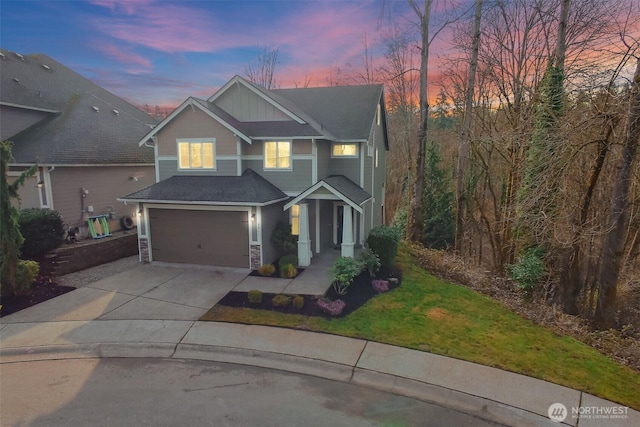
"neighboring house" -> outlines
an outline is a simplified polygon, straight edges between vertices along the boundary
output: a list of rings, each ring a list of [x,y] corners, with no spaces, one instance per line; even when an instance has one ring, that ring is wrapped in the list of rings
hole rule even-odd
[[[135,215],[135,210],[116,200],[118,196],[155,183],[153,148],[138,146],[137,142],[157,124],[158,120],[45,55],[23,55],[0,48],[0,138],[13,142],[13,161],[10,165],[9,178],[17,177],[21,171],[37,162],[39,171],[20,190],[22,208],[34,207],[55,209],[60,213],[65,223],[73,227],[78,226],[85,235],[88,216],[104,214],[109,216],[111,229],[120,229],[120,218]]]
[[[309,265],[313,254],[340,248],[344,256],[353,256],[354,246],[363,244],[370,229],[383,223],[386,151],[388,147],[383,85],[350,86],[267,90],[236,75],[208,100],[189,98],[155,128],[140,140],[139,146],[153,145],[155,149],[156,184],[120,199],[136,206],[140,216],[139,233],[141,261],[162,261],[253,268],[274,261],[281,255],[271,242],[272,231],[279,220],[291,223],[293,234],[298,235],[298,253],[300,265]]]

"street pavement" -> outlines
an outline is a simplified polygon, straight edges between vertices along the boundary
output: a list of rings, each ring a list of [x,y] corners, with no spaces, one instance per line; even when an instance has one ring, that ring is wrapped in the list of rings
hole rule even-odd
[[[203,269],[162,265],[143,265],[96,282],[38,305],[2,318],[0,325],[0,364],[4,383],[5,370],[29,366],[24,363],[43,363],[47,361],[83,361],[87,363],[102,363],[112,359],[133,358],[170,360],[183,362],[206,361],[217,367],[227,364],[281,371],[384,392],[430,403],[478,419],[512,426],[538,426],[557,425],[551,417],[571,426],[608,426],[623,427],[640,425],[640,413],[579,391],[522,375],[434,354],[363,340],[298,330],[214,322],[201,322],[197,319],[230,290],[242,285],[248,271],[239,269]],[[0,396],[0,408],[9,407],[4,389]],[[447,425],[462,425],[452,419]],[[583,413],[580,417],[571,413],[579,410]]]

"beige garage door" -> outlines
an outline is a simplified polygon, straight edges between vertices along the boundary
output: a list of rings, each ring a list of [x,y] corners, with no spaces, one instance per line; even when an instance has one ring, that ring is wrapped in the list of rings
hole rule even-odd
[[[159,261],[235,267],[249,267],[249,244],[247,212],[227,211],[204,211],[161,209],[150,209],[149,214],[153,261]]]

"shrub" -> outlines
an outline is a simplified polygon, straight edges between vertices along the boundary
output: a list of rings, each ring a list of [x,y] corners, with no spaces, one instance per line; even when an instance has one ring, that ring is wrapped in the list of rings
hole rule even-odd
[[[280,277],[285,278],[295,278],[297,275],[297,269],[291,264],[281,264],[280,267]]]
[[[39,265],[37,262],[29,260],[19,260],[18,262],[16,276],[16,287],[19,294],[28,292],[39,273]]]
[[[359,260],[362,265],[363,269],[368,271],[370,277],[374,277],[379,270],[381,266],[380,260],[377,254],[370,249],[367,248],[362,250],[359,256]]]
[[[284,256],[283,256],[279,259],[278,263],[280,267],[281,266],[285,264],[290,264],[294,266],[297,266],[299,262],[298,256],[294,254],[289,254]]]
[[[374,290],[380,293],[383,292],[387,292],[389,289],[389,281],[385,280],[373,280],[372,282],[372,286]]]
[[[272,306],[276,308],[280,308],[284,309],[285,308],[289,305],[291,301],[291,297],[281,294],[277,294],[279,295],[275,295],[272,299]]]
[[[63,224],[60,214],[56,211],[48,209],[32,208],[20,211],[19,224],[21,233],[24,237],[24,241],[21,247],[21,256],[26,259],[36,259],[48,252],[57,248],[62,244],[64,235]]]
[[[362,264],[350,257],[339,257],[331,269],[333,284],[335,291],[340,295],[344,295],[354,279],[362,270]]]
[[[317,300],[318,307],[332,316],[337,316],[341,314],[347,304],[342,300],[338,299],[334,301],[327,300],[322,298]]]
[[[296,237],[292,235],[291,230],[291,226],[283,221],[278,221],[272,232],[271,238],[271,242],[279,249],[281,253],[289,253],[293,252],[297,250],[297,241]]]
[[[254,304],[259,304],[262,302],[263,296],[262,292],[258,290],[250,290],[248,293],[248,299],[249,303]]]
[[[531,294],[535,288],[545,276],[546,272],[544,261],[544,250],[539,247],[532,247],[522,252],[519,256],[516,264],[506,266],[507,271],[512,279],[515,281],[517,286],[528,294]]]
[[[374,253],[378,255],[381,265],[385,267],[389,267],[393,265],[397,253],[397,249],[400,238],[397,228],[385,226],[378,226],[371,229],[367,238],[367,243],[369,247]]]
[[[304,301],[305,303],[304,297],[297,295],[299,296],[295,296],[292,301],[292,304],[295,309],[300,310],[304,307]]]
[[[272,264],[264,264],[259,267],[258,272],[261,276],[272,276],[275,272],[275,266]]]

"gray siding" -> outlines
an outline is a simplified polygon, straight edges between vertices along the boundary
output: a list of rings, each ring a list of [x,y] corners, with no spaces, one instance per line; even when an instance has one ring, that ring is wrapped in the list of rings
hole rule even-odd
[[[322,140],[317,142],[317,166],[318,180],[325,178],[330,175],[330,157],[331,143],[328,141]]]
[[[278,221],[287,221],[288,212],[283,211],[284,202],[282,202],[267,206],[262,207],[262,241],[263,263],[272,263],[282,255],[278,250],[271,242],[271,235],[274,228]]]
[[[386,174],[386,162],[387,152],[384,141],[384,135],[382,126],[374,126],[375,138],[375,146],[378,150],[378,166],[375,170],[374,177],[374,191],[373,196],[375,197],[374,218],[372,226],[376,226],[383,223],[382,204],[384,201],[384,193]],[[375,162],[375,153],[373,159]]]
[[[358,185],[360,185],[360,158],[330,158],[330,164],[329,171],[328,175],[343,175]]]
[[[120,229],[119,220],[122,216],[129,215],[136,219],[135,206],[125,204],[115,199],[121,197],[153,184],[155,181],[154,166],[106,166],[104,167],[57,167],[51,174],[51,180],[54,209],[60,213],[64,222],[72,226],[84,227],[86,232],[86,217],[94,215],[107,214],[110,205],[115,212],[114,219],[110,223],[110,227],[114,230]],[[81,188],[85,188],[90,192],[83,200],[81,196]],[[88,206],[93,206],[95,212],[91,213],[86,212]],[[136,177],[138,181],[130,180],[132,176]],[[81,209],[84,201],[84,211]]]
[[[292,119],[249,89],[241,85],[235,85],[223,93],[215,102],[217,105],[240,121],[281,121],[290,120]]]
[[[301,192],[311,186],[312,164],[312,160],[296,159],[292,159],[293,170],[289,171],[265,171],[263,167],[263,160],[243,160],[243,170],[250,168],[262,176],[270,182],[285,192],[289,191],[294,192]]]
[[[216,164],[217,168],[216,170],[197,170],[189,171],[183,170],[179,171],[178,168],[177,160],[171,159],[164,160],[161,158],[158,162],[159,180],[161,181],[175,175],[192,176],[204,175],[217,176],[237,176],[237,162],[234,160],[217,160]]]

